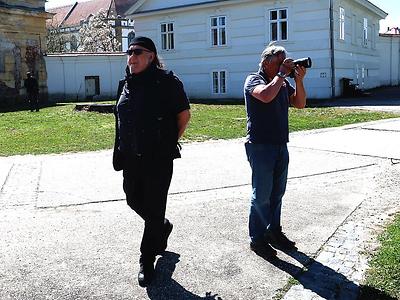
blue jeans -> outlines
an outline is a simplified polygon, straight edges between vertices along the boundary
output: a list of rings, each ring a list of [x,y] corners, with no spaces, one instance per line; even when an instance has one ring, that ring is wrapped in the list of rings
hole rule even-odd
[[[275,230],[280,229],[281,224],[280,222],[281,216],[282,198],[285,192],[286,188],[289,159],[288,149],[286,144],[279,145],[263,144],[255,144],[247,142],[245,145],[247,157],[252,170],[252,189],[251,204],[249,218],[249,234],[252,242],[257,242],[262,240],[267,229]]]

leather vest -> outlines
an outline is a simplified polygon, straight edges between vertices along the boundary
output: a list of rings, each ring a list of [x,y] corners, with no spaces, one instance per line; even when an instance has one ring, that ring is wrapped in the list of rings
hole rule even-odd
[[[117,109],[119,136],[119,150],[128,158],[134,156],[150,158],[175,158],[180,157],[179,151],[177,147],[178,135],[177,119],[172,106],[173,102],[171,98],[174,94],[171,90],[174,85],[168,84],[174,79],[174,75],[165,71],[152,68],[147,70],[143,74],[127,76],[123,90],[117,105]]]

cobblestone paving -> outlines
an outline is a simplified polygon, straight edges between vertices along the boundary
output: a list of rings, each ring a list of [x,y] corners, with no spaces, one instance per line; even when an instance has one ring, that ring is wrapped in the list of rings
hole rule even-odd
[[[357,299],[360,284],[367,269],[369,256],[377,247],[376,237],[399,209],[400,200],[398,194],[398,188],[400,184],[400,165],[395,165],[387,161],[382,163],[382,171],[371,184],[375,184],[374,192],[365,199],[336,231],[321,249],[314,261],[305,261],[303,271],[294,276],[300,284],[293,285],[282,299],[286,300],[301,300],[334,299],[348,300]],[[302,262],[299,256],[298,261]]]

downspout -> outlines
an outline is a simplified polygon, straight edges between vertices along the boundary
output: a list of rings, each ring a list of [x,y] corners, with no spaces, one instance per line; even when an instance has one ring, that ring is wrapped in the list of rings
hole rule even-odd
[[[63,77],[63,101],[66,101],[66,87],[65,72],[65,64],[63,59],[61,55],[60,58],[60,59],[62,63]]]
[[[109,63],[109,74],[110,77],[109,84],[110,82],[109,87],[109,93],[111,98],[113,94],[112,90],[113,91],[112,85],[113,81],[112,78],[113,80],[112,71],[112,64],[110,56],[110,54],[107,55],[107,56]]]
[[[398,55],[399,53],[398,59],[399,57],[398,62],[399,66],[397,70],[397,86],[399,86],[400,84],[400,42],[399,42],[400,40],[398,40],[398,44],[397,42],[399,51]]]
[[[330,5],[329,9],[330,27],[329,26],[330,34],[330,54],[331,74],[331,98],[335,98],[335,70],[335,60],[334,39],[334,29],[333,8],[333,1],[335,0],[329,0],[329,5]]]
[[[390,58],[389,63],[390,67],[389,68],[390,74],[389,79],[390,77],[390,82],[389,86],[393,86],[393,80],[392,75],[393,69],[392,71],[393,57],[393,36],[391,36],[390,39]]]

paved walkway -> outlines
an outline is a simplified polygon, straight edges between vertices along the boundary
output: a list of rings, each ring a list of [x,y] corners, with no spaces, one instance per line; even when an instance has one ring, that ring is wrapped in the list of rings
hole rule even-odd
[[[19,156],[0,158],[0,283],[0,299],[271,299],[279,296],[285,299],[355,299],[358,287],[367,266],[364,254],[373,248],[376,232],[399,209],[400,161],[400,119],[396,119],[323,130],[293,133],[289,144],[291,159],[287,192],[284,199],[283,226],[289,237],[297,241],[299,250],[291,253],[279,252],[276,261],[266,261],[253,253],[248,249],[247,220],[250,191],[250,171],[245,156],[242,140],[184,144],[183,158],[175,162],[175,172],[170,192],[167,214],[175,226],[171,236],[168,251],[158,259],[156,267],[158,271],[155,283],[146,289],[139,288],[136,281],[138,250],[143,223],[125,204],[121,184],[121,174],[113,171],[111,165],[111,151],[55,155]],[[293,276],[297,281],[289,281]]]

